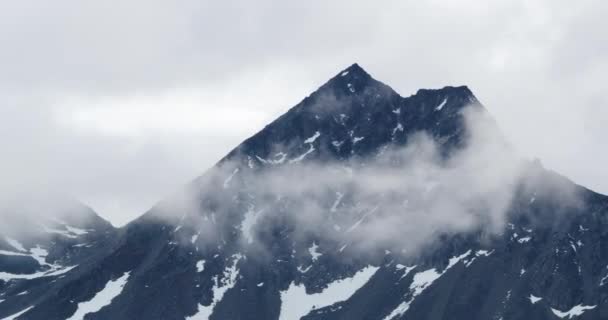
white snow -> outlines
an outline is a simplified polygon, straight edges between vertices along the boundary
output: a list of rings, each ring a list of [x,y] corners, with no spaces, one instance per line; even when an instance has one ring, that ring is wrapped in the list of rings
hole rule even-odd
[[[402,316],[409,308],[414,299],[419,295],[434,282],[460,261],[470,255],[471,251],[470,250],[461,255],[450,258],[448,265],[440,274],[435,268],[429,269],[415,274],[409,288],[411,295],[409,299],[400,304],[387,316],[383,319],[386,320],[397,319]]]
[[[409,273],[417,267],[417,265],[411,266],[406,266],[399,264],[396,267],[397,270],[401,270],[405,269],[402,276],[401,276],[399,280],[401,280],[406,277]]]
[[[525,243],[531,240],[531,237],[527,236],[528,237],[523,237],[518,239],[518,242],[521,244]]]
[[[458,256],[450,258],[450,260],[447,267],[443,270],[442,274],[455,265],[461,260],[465,258],[469,255],[471,254],[471,250],[468,251]]]
[[[479,250],[476,252],[476,256],[482,256],[482,255],[487,257],[488,256],[493,253],[491,252],[486,251],[488,250]]]
[[[304,143],[308,144],[313,143],[319,136],[320,138],[321,133],[318,131],[316,131],[314,135],[310,137],[305,140],[304,139]]]
[[[48,265],[46,262],[46,256],[48,255],[48,251],[44,249],[37,245],[36,247],[30,249],[31,255],[31,257],[35,259],[40,265]]]
[[[232,180],[234,176],[238,173],[239,169],[240,168],[235,168],[231,174],[227,177],[223,184],[224,189],[228,188],[229,185],[231,180]]]
[[[237,268],[238,263],[242,257],[239,253],[232,256],[234,260],[232,265],[224,270],[223,275],[221,282],[219,280],[219,276],[220,275],[216,276],[214,285],[212,288],[213,295],[213,299],[210,305],[204,306],[199,304],[197,313],[192,316],[185,318],[188,320],[208,320],[212,313],[214,308],[222,299],[224,295],[229,289],[233,288],[236,283],[239,272]]]
[[[348,75],[349,71],[345,71],[341,73],[342,78],[343,77],[347,75]]]
[[[300,267],[302,266],[298,266],[297,270],[301,273],[307,273],[312,267],[312,265],[309,266],[305,268]]]
[[[261,156],[256,155],[255,157],[261,162],[263,163],[267,163],[269,162],[265,159],[260,157]]]
[[[398,108],[391,111],[395,114],[400,114],[401,110],[401,108]]]
[[[608,274],[606,275],[600,280],[600,284],[598,285],[603,286],[606,282],[606,280],[608,280]],[[607,268],[608,270],[608,265]]]
[[[580,304],[576,306],[567,311],[562,311],[552,308],[551,309],[552,312],[557,316],[561,318],[565,318],[572,319],[573,317],[582,315],[586,310],[590,310],[596,308],[596,306],[587,306]]]
[[[442,109],[445,105],[447,102],[447,98],[446,98],[434,109],[438,111],[442,110]]]
[[[465,266],[468,268],[476,259],[478,257],[484,256],[488,257],[489,256],[494,252],[493,250],[490,252],[486,250],[478,250],[475,254],[475,256],[470,260],[465,262]]]
[[[317,251],[318,247],[318,246],[314,241],[313,244],[308,250],[312,258],[312,261],[314,262],[322,255],[321,253]]]
[[[0,255],[4,255],[19,256],[29,256],[28,254],[17,252],[2,250],[0,250]]]
[[[421,293],[437,279],[443,275],[437,271],[437,270],[433,268],[433,269],[426,270],[415,274],[412,281],[410,285],[410,290],[413,290],[413,296],[417,296]]]
[[[354,137],[353,140],[353,144],[355,144],[364,139],[364,137]]]
[[[28,311],[34,307],[35,306],[31,306],[15,314],[9,316],[2,319],[0,320],[14,320]]]
[[[52,233],[57,234],[70,238],[77,238],[77,236],[67,231],[50,228],[46,226],[42,225],[43,230],[48,233]]]
[[[332,140],[332,145],[336,147],[337,148],[339,148],[344,142],[345,141],[340,141],[334,140],[333,142]]]
[[[194,244],[197,240],[199,236],[198,232],[197,234],[194,234],[191,238],[191,243]]]
[[[196,264],[197,272],[199,272],[199,273],[204,271],[206,261],[204,260],[199,260]]]
[[[257,284],[257,287],[262,287],[264,284],[264,282],[261,282]]]
[[[0,272],[0,280],[8,281],[15,279],[22,279],[29,280],[44,277],[57,276],[68,272],[77,266],[67,267],[59,270],[60,266],[53,265],[53,269],[43,272],[39,272],[31,274],[15,274],[4,272]]]
[[[67,225],[64,225],[68,232],[78,235],[83,235],[88,233],[90,231],[79,228]]]
[[[6,242],[14,248],[19,251],[25,252],[26,251],[27,251],[20,242],[14,239],[8,237],[4,237]]]
[[[275,165],[284,163],[287,157],[287,154],[283,152],[279,152],[275,154],[274,159],[275,160],[267,160],[268,163]]]
[[[347,86],[350,92],[353,93],[355,92],[355,90],[352,84],[351,83],[347,83]]]
[[[530,295],[529,299],[533,305],[534,304],[535,304],[541,300],[542,300],[542,298],[534,296],[535,295]]]
[[[281,302],[280,320],[298,320],[315,309],[323,308],[348,299],[359,289],[368,282],[378,269],[377,267],[368,266],[355,274],[352,278],[348,278],[335,281],[329,284],[322,292],[313,294],[307,294],[304,285],[296,285],[293,282],[287,290],[281,292]]]
[[[373,208],[373,209],[366,213],[356,222],[346,231],[347,233],[351,232],[357,228],[358,228],[361,223],[370,215],[374,213],[378,208],[378,206],[377,206]]]
[[[98,312],[100,310],[104,307],[110,305],[115,298],[120,295],[130,276],[130,272],[127,272],[117,279],[109,281],[102,290],[95,294],[95,295],[91,300],[84,302],[79,302],[77,311],[67,320],[82,320],[86,315]]]
[[[308,144],[310,145],[309,150],[304,153],[301,155],[293,159],[289,160],[289,163],[293,163],[301,161],[309,154],[313,152],[315,149],[313,145],[314,144]]]
[[[399,131],[403,132],[404,130],[404,128],[402,124],[400,123],[399,122],[395,128],[394,128],[392,132],[392,136],[394,137],[397,131]]]
[[[331,212],[335,212],[341,201],[344,195],[344,194],[340,192],[336,192],[336,199],[332,206],[330,210]]]
[[[241,224],[241,231],[244,238],[250,245],[253,241],[253,235],[252,230],[256,223],[258,218],[263,210],[255,211],[255,207],[252,205],[250,205],[247,212],[245,213],[244,218]]]

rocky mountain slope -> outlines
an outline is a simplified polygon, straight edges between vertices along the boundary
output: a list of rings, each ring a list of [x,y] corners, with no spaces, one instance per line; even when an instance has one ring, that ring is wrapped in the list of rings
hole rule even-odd
[[[469,113],[487,115],[486,110],[467,87],[447,87],[435,90],[423,90],[404,98],[355,64],[344,70],[283,115],[237,147],[209,171],[119,231],[95,219],[94,226],[74,225],[61,219],[43,229],[56,235],[49,240],[19,240],[8,235],[0,246],[0,319],[437,319],[608,319],[608,257],[604,254],[608,231],[608,198],[577,185],[534,162],[511,157],[509,144],[502,140],[490,118],[481,132],[471,129]],[[497,136],[478,150],[475,135],[481,133],[482,138]],[[6,277],[7,272],[35,275]],[[76,251],[89,245],[92,253]]]

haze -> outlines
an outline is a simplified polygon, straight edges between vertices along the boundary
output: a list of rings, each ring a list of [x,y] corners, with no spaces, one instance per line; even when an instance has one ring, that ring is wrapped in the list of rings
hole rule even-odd
[[[608,194],[608,153],[604,140],[608,133],[608,99],[603,92],[608,66],[608,42],[605,34],[608,5],[600,1],[449,1],[391,1],[359,2],[347,1],[286,3],[271,1],[184,1],[176,2],[138,1],[71,2],[62,0],[5,2],[0,5],[0,144],[2,151],[0,190],[5,196],[17,192],[66,192],[90,205],[115,225],[123,225],[216,163],[226,153],[353,62],[357,62],[375,77],[406,97],[421,88],[436,88],[448,85],[468,85],[495,118],[507,138],[522,153],[596,191]]]

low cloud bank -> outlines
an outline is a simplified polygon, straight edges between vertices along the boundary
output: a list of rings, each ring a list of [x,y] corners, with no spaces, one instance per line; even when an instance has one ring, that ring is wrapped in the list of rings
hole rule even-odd
[[[371,157],[331,162],[306,161],[257,169],[251,169],[239,163],[224,163],[201,178],[192,192],[163,203],[159,208],[177,224],[192,223],[201,240],[226,241],[232,232],[240,233],[240,241],[244,246],[267,245],[259,241],[283,223],[289,225],[290,235],[296,241],[306,241],[312,237],[338,246],[364,250],[384,249],[411,254],[433,243],[441,235],[481,230],[490,234],[498,234],[504,229],[512,203],[518,191],[525,189],[544,189],[561,193],[564,205],[573,205],[577,202],[574,185],[544,179],[543,175],[530,176],[531,162],[522,159],[507,143],[488,114],[470,107],[463,110],[467,128],[467,141],[466,146],[451,153],[449,157],[442,156],[441,145],[423,131],[414,135],[404,147],[386,148]]]

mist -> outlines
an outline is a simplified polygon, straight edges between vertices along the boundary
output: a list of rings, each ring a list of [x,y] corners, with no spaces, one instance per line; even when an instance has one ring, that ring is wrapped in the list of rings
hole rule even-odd
[[[5,1],[0,5],[2,50],[0,56],[0,142],[2,153],[0,191],[7,193],[21,185],[24,189],[45,183],[48,190],[65,192],[93,207],[102,216],[118,226],[128,223],[189,179],[210,168],[232,148],[264,126],[340,70],[355,61],[405,95],[422,88],[437,88],[449,85],[467,85],[490,108],[510,142],[527,157],[538,157],[548,166],[599,192],[608,193],[608,170],[600,170],[608,160],[605,144],[607,112],[604,80],[608,65],[605,36],[607,3],[597,0],[576,1],[494,1],[481,3],[465,0],[408,2],[387,0],[376,3],[345,1],[314,1],[306,3],[188,1],[167,3],[131,0],[97,3]]]
[[[573,184],[550,180],[533,161],[526,160],[509,145],[493,120],[483,108],[466,107],[461,112],[465,120],[467,136],[465,145],[447,154],[441,151],[446,147],[425,132],[416,133],[405,146],[382,147],[372,156],[330,161],[308,160],[297,163],[249,167],[240,160],[225,161],[197,180],[189,191],[162,203],[158,212],[178,227],[191,228],[204,243],[225,243],[230,236],[230,230],[236,229],[243,250],[265,251],[267,236],[279,225],[288,225],[294,242],[305,242],[321,238],[321,246],[332,247],[353,254],[386,250],[406,255],[414,255],[431,246],[442,236],[476,231],[490,236],[502,234],[507,223],[512,204],[518,193],[531,194],[537,190],[560,191],[562,206],[576,206],[577,194]],[[191,233],[183,235],[184,242],[190,242]]]

